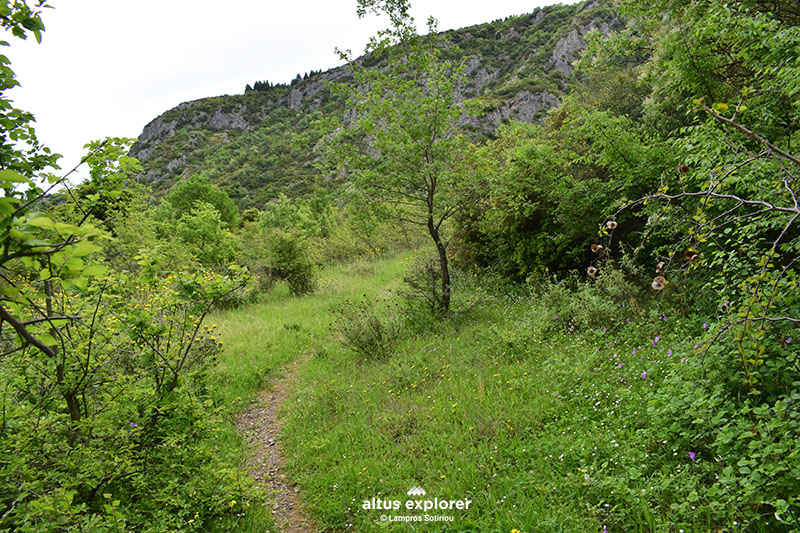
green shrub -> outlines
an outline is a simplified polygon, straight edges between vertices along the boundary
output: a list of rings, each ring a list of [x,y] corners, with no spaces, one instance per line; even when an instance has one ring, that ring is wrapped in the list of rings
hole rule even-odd
[[[305,241],[298,236],[281,230],[275,230],[268,236],[267,251],[267,260],[266,271],[268,276],[274,280],[285,280],[288,284],[292,295],[300,295],[312,293],[315,289],[317,284],[317,271],[316,266],[312,260]]]
[[[614,324],[618,324],[622,321],[644,318],[647,313],[645,304],[649,299],[640,282],[632,281],[623,270],[609,266],[598,271],[597,278],[578,282],[575,278],[560,280],[550,279],[537,289],[545,306],[558,318],[556,323],[565,324],[570,327],[585,330],[605,327],[610,329]]]
[[[392,312],[379,313],[374,303],[365,301],[355,304],[349,300],[347,300],[331,309],[335,317],[333,328],[338,335],[342,344],[366,360],[386,358],[390,355],[401,330],[400,321],[396,314]]]

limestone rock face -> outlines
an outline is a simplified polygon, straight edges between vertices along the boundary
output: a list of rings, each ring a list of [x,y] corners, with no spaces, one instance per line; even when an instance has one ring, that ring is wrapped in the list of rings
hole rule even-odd
[[[573,69],[572,62],[578,58],[578,52],[582,50],[586,44],[582,37],[581,32],[576,28],[564,37],[558,40],[552,53],[551,60],[552,68],[558,71],[566,77],[570,75]]]
[[[318,111],[336,114],[348,121],[357,118],[329,89],[329,83],[349,83],[353,79],[351,66],[345,65],[282,85],[236,95],[213,97],[182,103],[148,123],[130,153],[142,162],[146,179],[158,190],[167,190],[176,180],[203,171],[213,180],[226,180],[229,187],[253,191],[278,179],[285,180],[291,190],[302,190],[294,184],[312,179],[315,140],[300,147],[292,144],[299,134],[309,136],[313,116],[319,117]],[[541,8],[530,14],[445,32],[444,39],[450,48],[447,54],[464,65],[466,81],[456,89],[456,103],[478,97],[488,105],[482,116],[462,119],[462,126],[478,135],[489,134],[505,121],[541,122],[551,108],[558,107],[572,80],[573,64],[586,46],[585,35],[594,30],[606,36],[622,23],[609,6],[609,0],[590,0],[582,4]],[[365,56],[355,60],[357,65],[381,68],[381,59]],[[276,123],[286,130],[275,130]],[[277,153],[274,146],[282,146]]]

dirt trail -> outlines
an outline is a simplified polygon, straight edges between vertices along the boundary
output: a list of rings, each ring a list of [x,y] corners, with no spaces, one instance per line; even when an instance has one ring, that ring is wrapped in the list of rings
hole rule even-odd
[[[288,389],[296,379],[298,364],[293,362],[287,365],[284,375],[267,391],[262,392],[254,403],[237,416],[237,426],[242,433],[251,451],[249,468],[258,488],[265,490],[272,501],[268,506],[272,506],[271,513],[282,533],[313,533],[317,531],[313,524],[304,514],[297,487],[291,485],[283,472],[285,458],[282,453],[279,439],[282,423],[278,415],[280,409],[288,397]]]

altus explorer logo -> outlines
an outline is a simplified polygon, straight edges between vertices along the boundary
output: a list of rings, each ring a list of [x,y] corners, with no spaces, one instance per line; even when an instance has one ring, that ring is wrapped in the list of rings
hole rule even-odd
[[[426,491],[422,488],[418,486],[413,487],[407,491],[407,495],[412,496],[424,496],[426,495]]]
[[[425,512],[434,511],[468,510],[473,501],[468,499],[460,499],[456,500],[435,498],[431,499],[419,499],[427,494],[423,488],[418,486],[413,486],[407,491],[407,495],[417,499],[408,499],[404,501],[379,498],[374,497],[369,500],[364,500],[362,504],[362,509],[367,510],[374,510],[397,511],[402,509],[411,511],[418,510]]]

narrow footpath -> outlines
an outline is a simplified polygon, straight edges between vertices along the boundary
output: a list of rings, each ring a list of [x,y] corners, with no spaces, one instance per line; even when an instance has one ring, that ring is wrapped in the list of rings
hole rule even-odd
[[[250,450],[249,470],[256,482],[258,488],[266,491],[270,501],[272,515],[281,532],[286,533],[313,533],[317,530],[304,512],[298,492],[298,488],[290,484],[283,470],[286,461],[281,449],[280,435],[282,424],[279,415],[281,407],[288,399],[288,390],[295,381],[297,376],[298,363],[295,361],[288,364],[282,377],[277,380],[270,389],[262,392],[254,403],[237,416],[237,426],[247,443]]]

